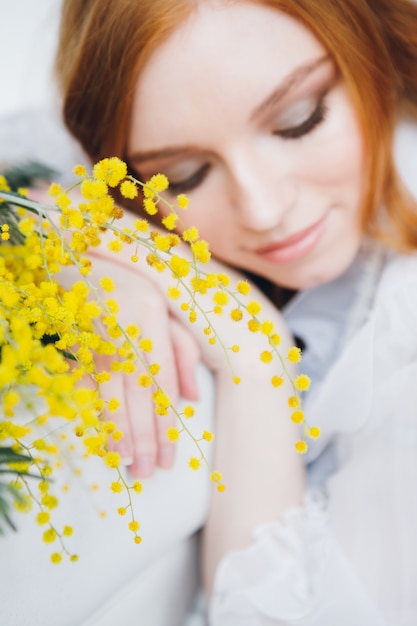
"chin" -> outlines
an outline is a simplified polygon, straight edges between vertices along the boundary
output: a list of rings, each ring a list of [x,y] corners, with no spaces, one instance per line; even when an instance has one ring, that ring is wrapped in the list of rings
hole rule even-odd
[[[326,256],[325,260],[322,258],[314,262],[312,261],[295,270],[289,270],[287,275],[282,271],[279,272],[280,276],[267,277],[279,286],[298,291],[313,288],[323,284],[331,282],[341,276],[349,267],[354,260],[358,252],[358,248],[347,250],[345,254],[341,255],[339,251],[337,256]]]

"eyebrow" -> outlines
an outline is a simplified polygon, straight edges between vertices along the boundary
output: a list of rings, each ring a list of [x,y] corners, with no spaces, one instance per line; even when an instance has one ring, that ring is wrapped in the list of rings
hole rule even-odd
[[[250,119],[253,120],[262,116],[273,107],[297,84],[304,80],[319,67],[330,60],[330,56],[326,54],[309,64],[300,66],[293,70],[283,81],[252,113]]]
[[[176,157],[181,156],[194,156],[198,152],[202,151],[193,146],[173,146],[171,147],[165,147],[158,149],[141,152],[136,152],[131,155],[128,160],[137,164],[142,162],[168,158],[174,156]]]
[[[299,67],[292,71],[276,89],[255,109],[251,115],[251,120],[260,117],[277,104],[295,85],[303,81],[310,74],[330,59],[330,55],[326,54],[313,62]],[[150,161],[159,160],[175,157],[182,157],[193,156],[202,151],[198,148],[193,146],[183,146],[174,146],[164,147],[148,151],[136,152],[129,156],[128,161],[137,164]]]

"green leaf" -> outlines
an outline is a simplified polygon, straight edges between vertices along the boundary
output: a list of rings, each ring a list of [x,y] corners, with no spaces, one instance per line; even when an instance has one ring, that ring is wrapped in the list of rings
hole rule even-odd
[[[20,453],[18,453],[10,447],[0,447],[0,464],[9,463],[26,463],[32,460],[30,456]]]
[[[21,503],[23,500],[22,496],[18,489],[9,484],[0,483],[0,535],[5,533],[4,532],[5,527],[8,527],[15,531],[17,530],[9,514],[10,513],[11,501]]]
[[[29,162],[14,166],[7,169],[3,172],[11,189],[16,190],[20,187],[28,187],[33,185],[40,180],[49,181],[56,177],[58,173],[57,171],[46,165],[35,161],[29,161]]]

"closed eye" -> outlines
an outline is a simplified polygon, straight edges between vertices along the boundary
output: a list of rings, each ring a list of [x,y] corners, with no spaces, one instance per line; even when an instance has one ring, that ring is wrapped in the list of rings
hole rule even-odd
[[[320,124],[324,121],[328,110],[324,102],[324,96],[322,96],[313,112],[303,121],[295,126],[281,129],[274,131],[274,135],[278,136],[284,139],[297,139],[311,132]]]
[[[194,173],[186,178],[181,180],[172,180],[169,176],[168,172],[168,177],[170,181],[169,191],[173,194],[178,195],[176,194],[186,193],[191,191],[200,185],[206,177],[211,167],[209,163],[204,165]]]

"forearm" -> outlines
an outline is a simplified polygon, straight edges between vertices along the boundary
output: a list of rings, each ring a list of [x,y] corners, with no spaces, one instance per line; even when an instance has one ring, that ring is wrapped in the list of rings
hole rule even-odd
[[[289,388],[275,389],[270,382],[270,378],[262,372],[260,365],[247,370],[247,379],[238,386],[234,385],[226,375],[218,375],[218,402],[216,438],[215,467],[222,471],[227,488],[224,493],[214,493],[204,534],[204,561],[203,572],[206,591],[210,595],[216,568],[222,557],[231,550],[243,548],[250,543],[252,530],[259,524],[279,519],[284,511],[301,503],[304,486],[304,472],[302,460],[295,450],[294,445],[297,438],[296,428],[289,418],[290,411],[288,405]]]

